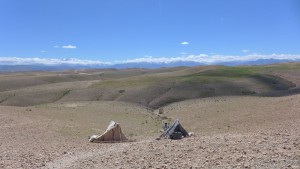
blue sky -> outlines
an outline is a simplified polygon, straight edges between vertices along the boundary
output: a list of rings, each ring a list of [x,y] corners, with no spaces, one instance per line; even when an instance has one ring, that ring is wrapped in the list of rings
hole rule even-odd
[[[295,0],[110,0],[106,1],[100,0],[0,0],[0,58],[27,58],[52,59],[75,58],[79,60],[90,60],[108,62],[154,58],[181,58],[194,56],[209,58],[215,57],[227,59],[231,57],[247,58],[254,56],[269,56],[300,57],[300,0]]]

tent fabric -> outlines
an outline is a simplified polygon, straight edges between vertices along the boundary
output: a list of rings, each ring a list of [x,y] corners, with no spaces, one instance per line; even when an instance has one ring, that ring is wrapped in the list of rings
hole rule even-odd
[[[124,134],[123,133],[121,128],[119,124],[113,121],[111,121],[105,132],[101,135],[99,136],[95,135],[91,137],[90,137],[89,141],[92,142],[119,142],[126,141],[128,140]]]
[[[168,138],[173,139],[179,139],[177,138],[175,138],[175,136],[177,137],[178,133],[179,134],[184,137],[185,137],[189,136],[188,132],[183,128],[178,119],[176,120],[175,121],[165,132],[164,130],[164,132],[160,137]]]

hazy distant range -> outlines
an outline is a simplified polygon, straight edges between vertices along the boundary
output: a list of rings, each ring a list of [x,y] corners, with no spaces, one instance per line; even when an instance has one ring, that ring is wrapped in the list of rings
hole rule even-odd
[[[190,62],[192,61],[187,62],[179,61],[180,62],[162,63],[141,62],[137,63],[131,63],[113,64],[109,65],[101,64],[103,65],[97,64],[84,65],[80,64],[59,64],[53,65],[37,64],[15,65],[5,64],[1,64],[0,67],[0,72],[7,72],[28,71],[60,71],[64,70],[83,69],[97,69],[112,68],[116,69],[137,68],[141,68],[152,69],[166,67],[170,67],[185,66],[189,67],[194,66],[204,66],[209,64],[204,64],[196,62]],[[300,58],[299,60],[287,60],[267,59],[258,59],[260,60],[242,62],[240,61],[226,62],[214,63],[213,65],[235,66],[248,65],[262,65],[279,63],[290,62],[300,62]]]

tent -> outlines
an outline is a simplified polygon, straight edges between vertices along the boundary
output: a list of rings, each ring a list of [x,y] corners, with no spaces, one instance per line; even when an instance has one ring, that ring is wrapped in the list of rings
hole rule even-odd
[[[168,129],[164,131],[164,133],[159,137],[174,139],[182,139],[180,138],[185,137],[189,136],[188,132],[183,128],[178,119],[168,128]]]
[[[123,133],[121,128],[119,124],[113,121],[111,121],[105,132],[101,135],[100,136],[96,135],[89,137],[89,141],[92,142],[119,142],[128,141],[128,140]]]

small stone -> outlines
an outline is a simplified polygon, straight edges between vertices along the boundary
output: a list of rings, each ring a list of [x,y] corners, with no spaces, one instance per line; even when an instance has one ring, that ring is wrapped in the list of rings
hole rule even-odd
[[[244,168],[250,168],[250,164],[246,163],[244,164]]]

